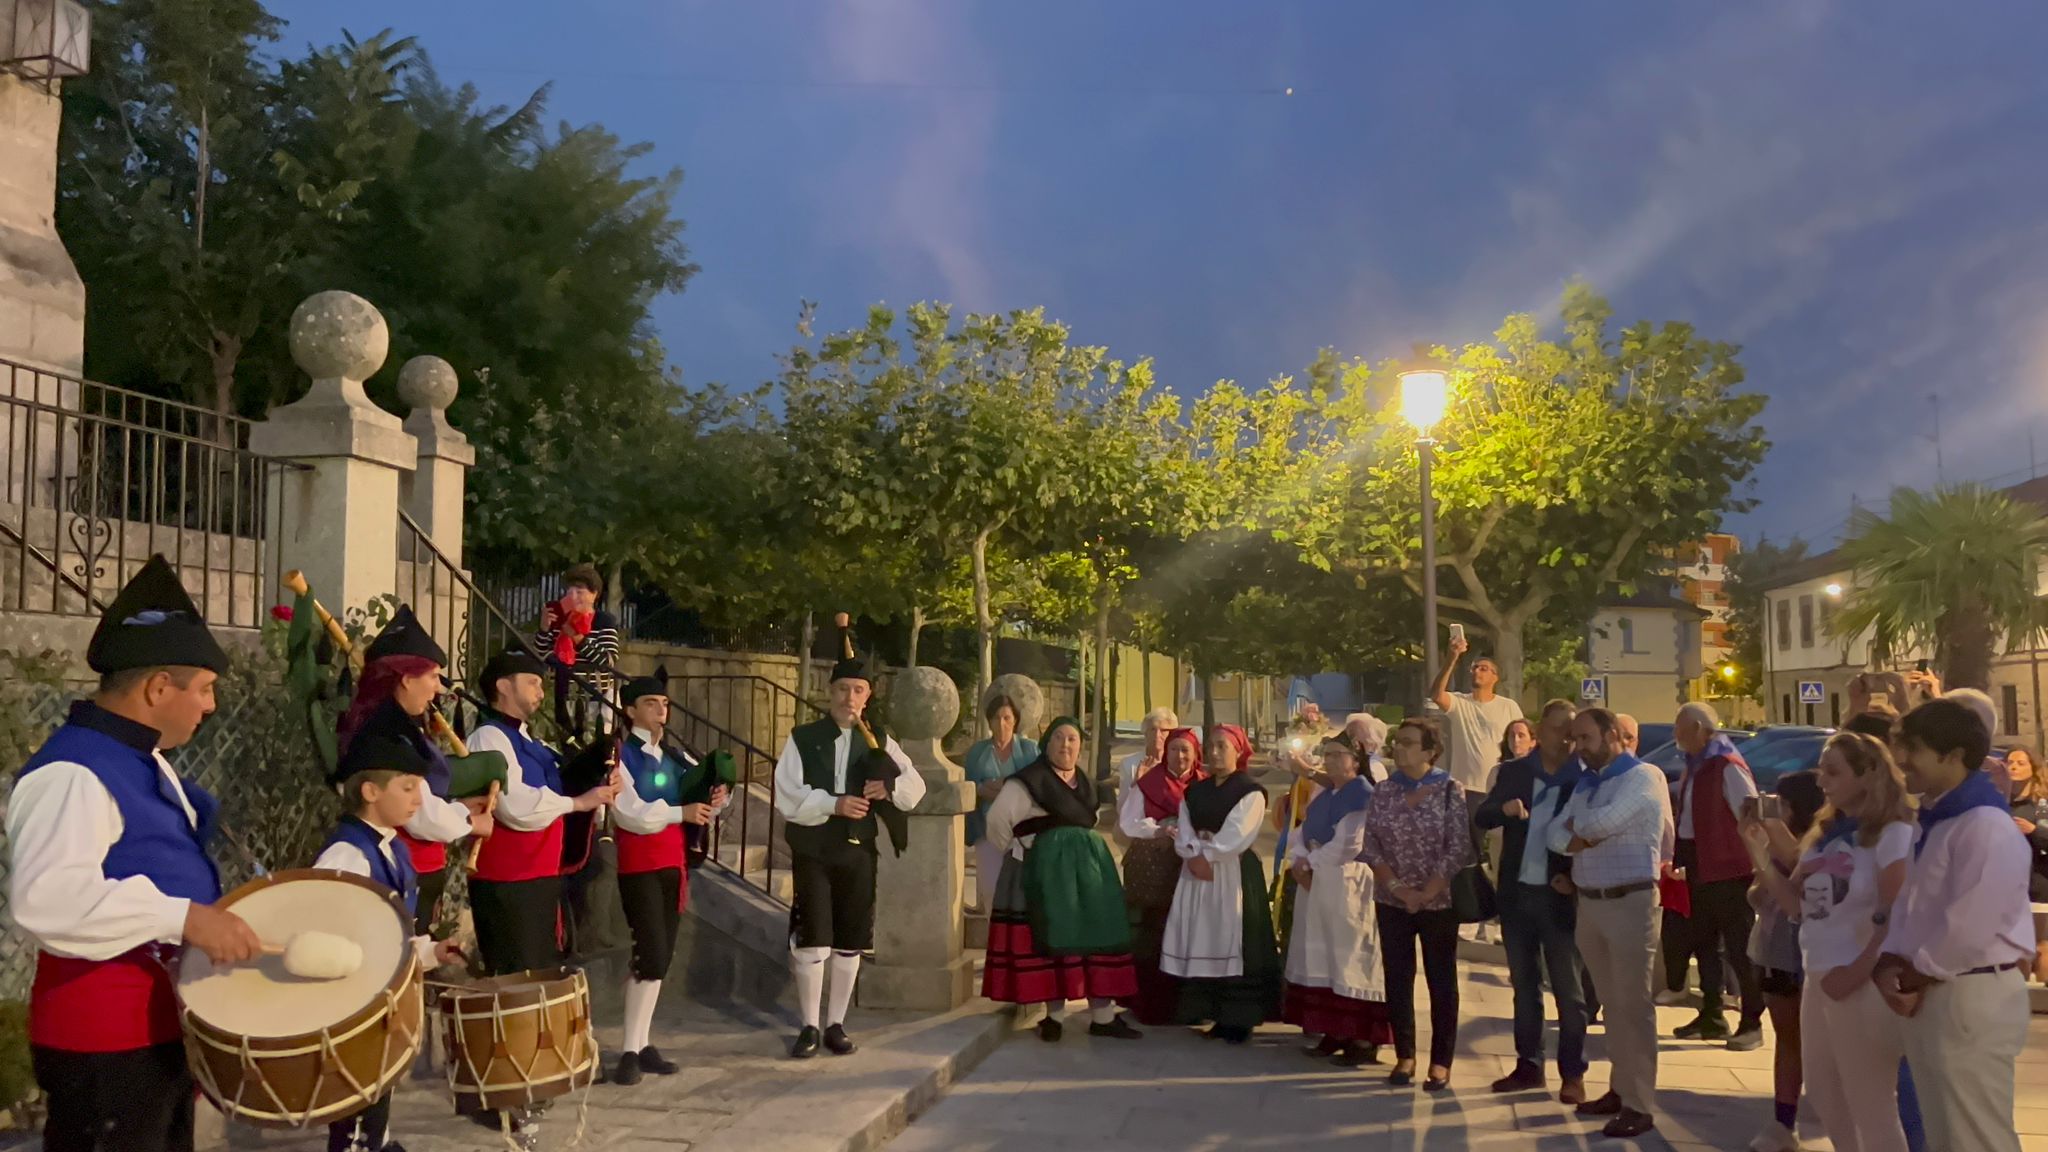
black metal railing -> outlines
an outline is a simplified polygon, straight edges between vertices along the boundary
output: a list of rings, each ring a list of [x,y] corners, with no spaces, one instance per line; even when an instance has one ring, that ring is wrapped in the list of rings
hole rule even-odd
[[[516,647],[545,662],[548,656],[502,606],[441,550],[409,514],[399,512],[400,574],[396,592],[449,653],[451,678],[460,688],[469,689],[484,663],[497,653]],[[788,903],[776,884],[781,820],[773,805],[773,755],[737,733],[680,703],[672,705],[666,737],[692,755],[700,758],[719,748],[732,754],[740,767],[739,780],[730,806],[712,827],[707,860],[779,902]],[[621,714],[610,685],[599,679],[610,674],[575,670],[566,675],[583,698],[612,725]]]
[[[275,499],[284,477],[306,466],[259,456],[247,450],[249,421],[0,359],[0,562],[0,596],[0,609],[68,615],[93,615],[92,593],[105,600],[153,553],[162,553],[179,569],[207,621],[246,628],[260,625],[280,569],[281,523],[290,502]]]

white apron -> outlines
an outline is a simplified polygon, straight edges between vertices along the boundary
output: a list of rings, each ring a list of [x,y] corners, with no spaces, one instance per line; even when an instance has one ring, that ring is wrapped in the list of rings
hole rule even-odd
[[[1239,858],[1253,847],[1265,815],[1264,792],[1253,791],[1240,800],[1213,838],[1195,832],[1183,800],[1176,839],[1176,850],[1183,860],[1202,855],[1211,862],[1214,879],[1203,881],[1184,870],[1178,883],[1162,939],[1160,968],[1167,974],[1184,978],[1207,979],[1239,977],[1244,974],[1243,939],[1244,887]]]
[[[1330,843],[1305,852],[1290,851],[1291,859],[1308,859],[1313,883],[1305,890],[1297,887],[1285,978],[1290,983],[1309,988],[1328,988],[1344,998],[1384,1002],[1384,979],[1373,904],[1374,881],[1370,868],[1356,859],[1364,844],[1364,810],[1341,819]]]

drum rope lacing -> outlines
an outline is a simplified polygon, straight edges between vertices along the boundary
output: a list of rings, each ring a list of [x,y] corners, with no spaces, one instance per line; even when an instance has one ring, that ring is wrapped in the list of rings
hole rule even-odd
[[[507,1050],[505,1057],[524,1082],[516,1086],[488,1087],[490,1070],[498,1058],[495,1048],[504,1046],[506,1013],[499,1008],[498,999],[502,989],[481,988],[476,985],[427,979],[426,986],[457,994],[453,997],[436,996],[433,1010],[445,1036],[449,1057],[447,1069],[450,1094],[459,1099],[464,1093],[455,1060],[457,1049],[472,1091],[482,1103],[489,1093],[519,1089],[526,1096],[525,1111],[531,1115],[535,1083],[533,1073],[540,1054],[524,1065]],[[586,1137],[589,1100],[597,1078],[595,1066],[599,1055],[594,1034],[588,1027],[588,983],[579,970],[574,991],[561,996],[543,996],[531,1009],[544,1015],[548,1009],[567,1003],[581,1004],[585,1027],[571,1030],[571,1039],[583,1038],[588,1060],[580,1065],[551,1034],[547,1050],[566,1071],[559,1079],[575,1080],[579,1066],[589,1069],[578,1102],[576,1127],[563,1150],[570,1152],[580,1147]],[[495,1044],[489,1063],[479,1069],[467,1042],[458,1043],[463,1021],[489,1021]],[[532,1152],[534,1145],[513,1133],[511,1110],[499,1108],[500,1133],[509,1152]],[[464,1012],[461,997],[489,997],[493,1007],[487,1012]]]

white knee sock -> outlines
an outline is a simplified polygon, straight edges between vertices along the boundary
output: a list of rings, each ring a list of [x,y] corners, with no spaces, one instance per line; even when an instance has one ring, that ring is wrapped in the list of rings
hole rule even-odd
[[[1112,1023],[1116,1019],[1117,1007],[1114,1000],[1104,998],[1090,999],[1090,1015],[1092,1023],[1106,1025]]]
[[[625,1005],[624,1012],[625,1019],[624,1052],[638,1053],[650,1045],[651,1026],[662,981],[638,981],[629,977],[624,990]]]
[[[804,1027],[819,1027],[820,1004],[824,988],[826,963],[831,954],[828,948],[792,948],[791,965]]]
[[[857,952],[844,952],[834,951],[831,956],[830,966],[831,974],[830,1006],[826,1024],[843,1024],[852,998],[856,979],[861,962],[861,954]]]

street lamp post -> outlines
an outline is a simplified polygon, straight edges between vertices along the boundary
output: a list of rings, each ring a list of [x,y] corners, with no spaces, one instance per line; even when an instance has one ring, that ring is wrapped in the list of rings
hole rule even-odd
[[[1443,417],[1447,404],[1448,379],[1445,372],[1436,366],[1419,366],[1400,373],[1402,415],[1418,433],[1418,442],[1421,512],[1422,574],[1425,641],[1425,692],[1436,676],[1439,660],[1437,616],[1435,514],[1432,490],[1433,448],[1431,430]]]

